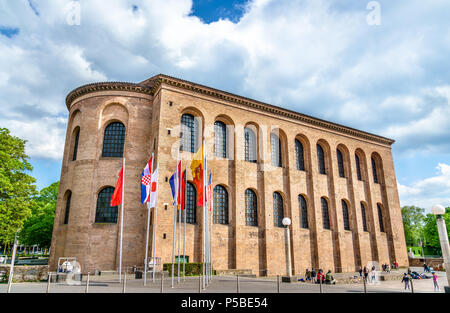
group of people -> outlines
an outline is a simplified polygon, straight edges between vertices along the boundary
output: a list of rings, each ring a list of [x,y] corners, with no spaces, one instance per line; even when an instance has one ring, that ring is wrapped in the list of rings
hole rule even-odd
[[[370,273],[370,280],[368,280],[369,276],[369,270],[367,266],[363,266],[365,267],[363,268],[360,267],[358,271],[361,278],[364,274],[364,280],[367,282],[375,282],[376,280],[376,267],[374,266],[372,266]]]
[[[313,283],[315,283],[336,284],[336,281],[333,276],[331,270],[329,270],[325,275],[322,269],[319,269],[317,273],[313,268],[312,270],[306,269],[305,276],[306,281],[310,281]]]

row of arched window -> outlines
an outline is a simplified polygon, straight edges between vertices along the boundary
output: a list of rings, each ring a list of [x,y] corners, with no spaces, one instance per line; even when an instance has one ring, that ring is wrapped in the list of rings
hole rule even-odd
[[[197,119],[191,114],[183,114],[181,118],[181,130],[180,134],[181,140],[181,150],[194,153],[198,150],[199,126]],[[214,122],[214,154],[216,157],[229,158],[227,125],[221,121]],[[245,161],[253,163],[257,163],[257,137],[255,131],[249,127],[244,127],[244,147]],[[271,149],[271,161],[273,166],[279,167],[283,167],[282,146],[280,138],[277,134],[271,133],[270,137]],[[300,140],[295,139],[296,169],[301,171],[305,171],[305,161],[304,146]],[[318,169],[320,174],[327,174],[327,169],[326,165],[324,148],[319,142],[316,147],[317,151],[317,155]],[[346,177],[345,169],[344,154],[340,148],[337,148],[337,161],[339,176]],[[374,157],[371,157],[374,182],[378,184],[377,163]],[[358,154],[355,154],[357,173],[358,180],[362,180],[360,160]]]
[[[126,130],[124,125],[120,122],[112,122],[105,128],[103,142],[102,153],[102,157],[123,157],[124,146],[125,140],[125,134]],[[77,161],[80,132],[80,127],[76,127],[73,133],[73,140],[72,161]]]
[[[110,207],[110,201],[115,188],[111,187],[106,187],[99,192],[97,200],[95,223],[117,223],[118,207]],[[213,223],[227,225],[229,221],[229,202],[228,193],[225,187],[218,185],[214,189],[214,208]],[[245,224],[248,226],[258,226],[258,202],[256,192],[248,188],[245,192]],[[187,182],[185,208],[186,216],[186,222],[192,224],[196,224],[196,202],[197,194],[195,186],[191,183]],[[274,226],[283,228],[282,221],[285,216],[283,197],[279,192],[273,192],[273,206]],[[298,198],[300,222],[300,228],[309,229],[307,201],[303,195],[299,195]],[[321,200],[322,220],[324,229],[331,229],[328,200],[323,196]],[[344,230],[350,230],[349,208],[347,202],[343,198],[341,201]],[[70,205],[72,193],[69,190],[66,194],[66,208],[64,220],[64,224],[68,224],[69,218]],[[384,233],[383,212],[382,207],[378,202],[377,206],[380,231]],[[365,205],[361,201],[361,213],[363,230],[368,231],[367,226]]]
[[[102,157],[123,157],[126,130],[124,125],[120,122],[112,122],[105,128],[102,152]],[[199,128],[197,119],[192,114],[183,114],[181,120],[180,147],[182,151],[196,152],[198,148],[198,130]],[[228,158],[228,137],[226,124],[220,121],[216,121],[214,125],[214,153],[216,157]],[[257,138],[255,132],[247,126],[244,130],[245,156],[245,161],[253,163],[257,162]],[[282,148],[280,137],[271,132],[271,147],[272,165],[278,167],[283,167]],[[302,142],[296,138],[295,143],[296,165],[297,170],[302,171],[306,171],[304,149]],[[317,153],[318,170],[320,174],[327,174],[324,149],[319,142],[316,147]],[[337,161],[339,176],[346,177],[345,172],[344,157],[341,149],[337,147]],[[73,162],[77,159],[80,131],[79,126],[74,130],[74,138],[72,158]],[[378,174],[377,162],[374,157],[371,157],[373,179],[375,183],[379,183]],[[358,180],[362,181],[360,158],[355,152],[355,160]]]

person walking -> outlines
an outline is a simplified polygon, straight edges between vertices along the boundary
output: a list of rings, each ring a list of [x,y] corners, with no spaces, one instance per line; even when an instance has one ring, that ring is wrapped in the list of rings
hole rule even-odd
[[[410,278],[407,273],[404,273],[401,283],[402,281],[405,285],[405,290],[408,289],[410,289],[409,282]]]
[[[367,267],[365,266],[363,271],[364,273],[364,279],[367,283],[368,281],[368,276],[369,272]]]
[[[361,278],[362,276],[362,274],[363,270],[360,266],[358,271]]]
[[[322,269],[319,269],[317,276],[317,283],[323,282],[322,283],[322,284],[325,283],[325,275],[323,273]]]
[[[311,275],[311,279],[312,283],[315,283],[316,281],[316,271],[313,269],[312,268]]]
[[[433,283],[434,287],[434,291],[438,291],[440,290],[437,280],[437,276],[435,272],[432,272]]]

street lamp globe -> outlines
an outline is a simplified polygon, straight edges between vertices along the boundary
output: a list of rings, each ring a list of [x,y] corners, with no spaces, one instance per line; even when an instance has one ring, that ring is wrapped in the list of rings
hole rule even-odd
[[[431,210],[434,215],[444,215],[445,213],[445,208],[441,205],[437,204],[439,205],[434,205]]]
[[[291,225],[291,219],[289,217],[285,217],[286,218],[283,218],[282,223],[285,227],[289,227],[287,226]]]

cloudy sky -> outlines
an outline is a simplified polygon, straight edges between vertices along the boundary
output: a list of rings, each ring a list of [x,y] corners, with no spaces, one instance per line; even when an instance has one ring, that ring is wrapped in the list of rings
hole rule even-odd
[[[28,149],[40,189],[59,179],[68,112],[64,102],[66,95],[79,85],[100,81],[123,81],[138,82],[159,73],[175,76],[395,139],[393,150],[400,195],[402,205],[416,205],[428,209],[435,203],[450,204],[450,0],[420,0],[375,1],[357,0],[193,0],[78,0],[0,0],[0,127],[8,127],[15,135],[29,140]]]

